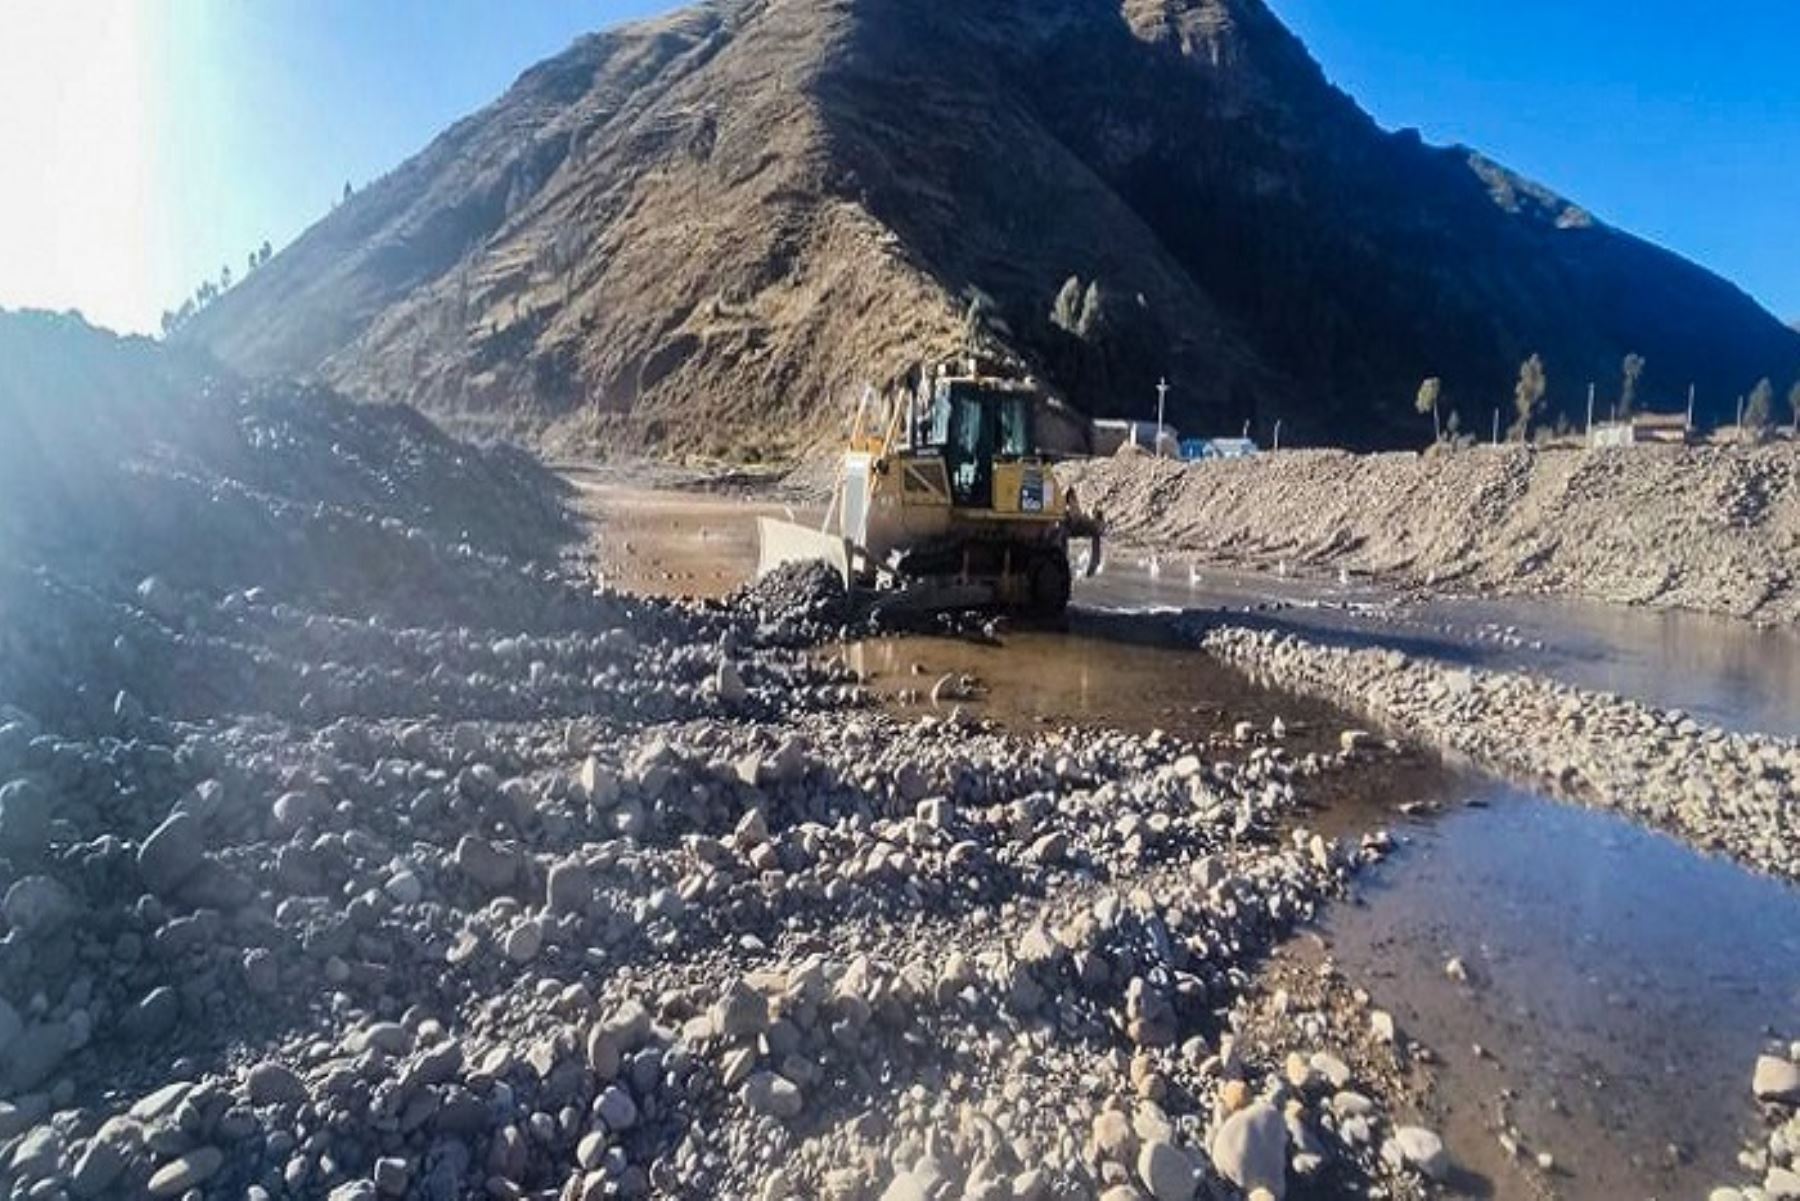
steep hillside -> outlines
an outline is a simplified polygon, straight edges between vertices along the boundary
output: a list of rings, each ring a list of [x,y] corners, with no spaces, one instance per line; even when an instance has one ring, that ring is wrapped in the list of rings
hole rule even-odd
[[[1412,133],[1386,134],[1337,89],[1260,0],[993,0],[977,6],[902,0],[717,0],[666,18],[586,37],[335,211],[193,322],[187,335],[244,370],[315,373],[356,396],[398,400],[502,431],[707,450],[783,452],[824,436],[864,383],[883,385],[964,343],[972,308],[979,337],[1042,374],[1089,412],[1143,412],[1155,378],[1169,375],[1175,420],[1202,432],[1282,420],[1293,437],[1371,445],[1417,440],[1411,400],[1421,376],[1443,376],[1447,404],[1483,429],[1527,353],[1546,358],[1552,411],[1576,412],[1591,378],[1612,389],[1627,351],[1649,358],[1640,393],[1655,404],[1698,384],[1703,418],[1724,416],[1752,380],[1800,374],[1800,338],[1723,280],[1619,231],[1470,150],[1427,147]]]

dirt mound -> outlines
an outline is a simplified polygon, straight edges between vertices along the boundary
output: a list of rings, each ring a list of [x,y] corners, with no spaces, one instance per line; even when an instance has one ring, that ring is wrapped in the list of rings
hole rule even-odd
[[[728,602],[732,607],[752,613],[765,623],[782,622],[806,633],[807,641],[817,642],[842,630],[852,619],[853,613],[843,581],[835,569],[824,562],[802,562],[782,565],[743,589]]]
[[[1783,622],[1800,619],[1800,445],[1781,443],[1758,448],[1715,447],[1536,452],[1513,448],[1436,455],[1294,452],[1230,462],[1101,461],[1067,468],[1087,507],[1102,510],[1116,539],[1147,548],[1258,568],[1342,569],[1400,582],[1511,592],[1546,592],[1635,605],[1681,608]]]
[[[1174,380],[1169,419],[1200,434],[1283,421],[1291,439],[1388,446],[1419,439],[1412,399],[1423,376],[1443,379],[1445,407],[1475,429],[1534,350],[1549,364],[1548,413],[1579,414],[1588,380],[1616,381],[1626,352],[1650,354],[1639,397],[1672,401],[1697,382],[1702,421],[1726,420],[1748,381],[1800,374],[1800,338],[1720,278],[1625,234],[1473,152],[1382,131],[1336,88],[1261,0],[998,0],[972,5],[816,0],[723,0],[582,39],[344,204],[197,316],[183,335],[245,371],[315,374],[356,398],[405,401],[476,432],[541,436],[560,448],[605,443],[770,458],[834,440],[865,385],[888,386],[913,366],[977,344],[1030,369],[1094,415],[1146,415],[1159,376]]]
[[[97,713],[129,679],[143,682],[138,701],[175,713],[215,712],[221,706],[282,709],[303,699],[319,703],[315,681],[286,673],[293,663],[253,654],[225,633],[182,643],[183,628],[128,620],[111,642],[66,637],[78,612],[104,624],[132,611],[179,612],[197,600],[220,607],[229,627],[248,610],[327,606],[347,619],[397,623],[482,621],[503,600],[532,629],[553,629],[576,620],[578,606],[518,564],[554,561],[571,530],[560,500],[561,483],[528,456],[509,448],[485,450],[451,440],[415,411],[357,405],[319,389],[243,384],[163,354],[151,344],[100,334],[71,319],[29,314],[0,317],[10,434],[0,446],[0,687],[0,692],[46,717]]]

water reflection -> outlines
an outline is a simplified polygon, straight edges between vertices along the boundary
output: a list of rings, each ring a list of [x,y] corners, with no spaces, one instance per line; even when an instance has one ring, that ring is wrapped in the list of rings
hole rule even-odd
[[[1800,631],[1782,627],[1760,629],[1745,621],[1681,612],[1660,612],[1549,598],[1415,599],[1364,583],[1339,584],[1203,569],[1191,583],[1188,570],[1154,576],[1132,560],[1110,562],[1102,575],[1077,584],[1077,603],[1101,608],[1218,610],[1248,624],[1272,623],[1314,639],[1341,643],[1394,645],[1412,652],[1487,667],[1541,671],[1586,688],[1615,692],[1686,711],[1700,719],[1740,730],[1800,737]]]
[[[1800,889],[1749,873],[1611,815],[1556,804],[1495,784],[1474,794],[1476,804],[1412,829],[1415,843],[1367,884],[1364,904],[1331,908],[1323,925],[1336,961],[1417,1036],[1444,1054],[1442,1089],[1458,1147],[1493,1155],[1498,1138],[1479,1115],[1494,1112],[1503,1085],[1514,1097],[1500,1106],[1524,1133],[1529,1147],[1549,1150],[1560,1165],[1556,1193],[1571,1198],[1705,1195],[1707,1187],[1741,1177],[1735,1154],[1757,1122],[1749,1088],[1750,1070],[1770,1029],[1788,1038],[1800,1032]],[[1452,955],[1468,963],[1474,983],[1463,987],[1443,972]]]

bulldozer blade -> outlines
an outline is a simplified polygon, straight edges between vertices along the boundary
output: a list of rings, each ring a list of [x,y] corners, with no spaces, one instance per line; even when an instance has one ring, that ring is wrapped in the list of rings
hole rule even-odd
[[[759,552],[757,578],[762,578],[778,567],[791,563],[823,561],[835,569],[847,588],[851,585],[851,544],[846,538],[792,522],[768,517],[758,517]]]

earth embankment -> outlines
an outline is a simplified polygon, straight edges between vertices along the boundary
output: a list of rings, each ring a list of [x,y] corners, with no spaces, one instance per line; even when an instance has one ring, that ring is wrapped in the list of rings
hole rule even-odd
[[[1541,593],[1784,622],[1800,617],[1800,445],[1784,442],[1758,447],[1675,447],[1550,451],[1478,448],[1454,453],[1357,455],[1333,451],[1282,452],[1244,460],[1182,464],[1133,455],[1066,468],[1085,507],[1104,512],[1115,540],[1156,553],[1255,568],[1364,574],[1395,583],[1492,593]]]

